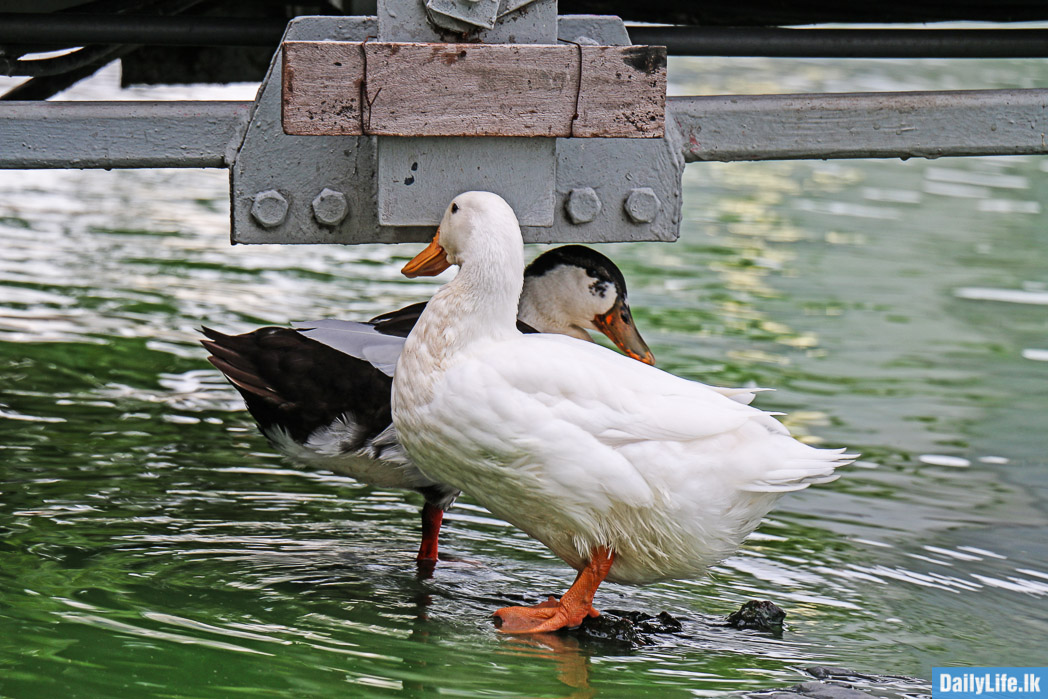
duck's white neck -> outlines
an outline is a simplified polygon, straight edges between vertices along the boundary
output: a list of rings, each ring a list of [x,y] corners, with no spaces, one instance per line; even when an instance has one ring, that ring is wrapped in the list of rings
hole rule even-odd
[[[524,265],[522,248],[490,256],[479,254],[481,250],[474,251],[462,262],[456,277],[437,291],[419,320],[405,346],[405,355],[417,350],[426,353],[432,362],[439,366],[445,365],[448,359],[475,342],[491,339],[499,339],[519,334],[516,325],[518,302],[522,290]]]
[[[439,296],[449,307],[454,306],[459,313],[457,325],[468,328],[479,336],[511,330],[515,331],[518,305],[523,283],[523,254],[518,252],[515,260],[477,264],[464,264],[454,279],[440,290]]]

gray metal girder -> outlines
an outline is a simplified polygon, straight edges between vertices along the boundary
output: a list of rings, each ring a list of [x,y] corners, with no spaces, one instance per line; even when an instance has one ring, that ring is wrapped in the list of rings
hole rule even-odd
[[[252,102],[209,101],[149,102],[0,102],[0,169],[60,168],[104,168],[228,167],[243,137],[252,109]]]
[[[616,150],[619,139],[558,139],[556,199],[553,228],[527,228],[528,240],[547,242],[673,239],[679,207],[679,181],[649,184],[654,171],[637,165],[667,160],[654,170],[663,172],[700,160],[767,160],[771,159],[885,157],[889,158],[1048,154],[1048,89],[1022,90],[755,96],[674,97],[667,101],[667,140],[632,140],[628,147],[660,149],[654,154]],[[0,102],[0,168],[229,167],[243,139],[252,102]],[[272,222],[293,214],[307,221],[306,229],[273,236],[264,242],[340,242],[419,241],[431,234],[432,228],[358,227],[352,236],[342,232],[347,218],[369,213],[374,223],[377,192],[374,138],[291,137],[258,127],[261,146],[269,139],[270,156],[260,147],[257,172],[270,179],[259,182],[240,206],[240,214]],[[290,199],[279,190],[286,181],[298,187]],[[677,200],[663,198],[661,187],[673,193]]]
[[[686,162],[834,158],[889,158],[1048,154],[1048,89],[999,90],[685,97],[667,99],[667,121],[673,120],[679,132]]]
[[[678,134],[680,151],[686,162],[798,159],[889,158],[1048,154],[1048,89],[933,92],[677,97],[667,99],[667,122]],[[116,101],[112,102],[0,102],[0,169],[73,168],[87,169],[140,168],[228,167],[241,142],[253,102]],[[321,137],[293,137],[299,139],[325,139]]]

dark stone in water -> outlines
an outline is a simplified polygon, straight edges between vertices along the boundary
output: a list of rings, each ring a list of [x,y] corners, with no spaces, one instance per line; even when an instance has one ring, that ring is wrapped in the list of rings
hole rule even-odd
[[[813,666],[805,668],[806,672],[818,680],[828,680],[832,679],[841,680],[857,680],[880,681],[880,677],[856,672],[846,668],[833,666]],[[887,676],[897,680],[900,676]]]
[[[755,693],[748,696],[763,699],[870,699],[872,695],[849,687],[819,682],[805,682],[783,690],[775,690],[769,693]]]
[[[889,675],[883,676],[861,673],[840,667],[826,666],[805,667],[806,672],[819,681],[809,681],[785,688],[743,693],[740,697],[747,699],[870,699],[875,696],[892,697],[902,697],[925,696],[930,693],[924,681],[915,678],[898,675]],[[853,685],[858,683],[862,689]]]
[[[655,616],[641,612],[618,610],[607,610],[604,614],[611,614],[630,621],[643,633],[666,634],[679,633],[683,628],[681,622],[668,613],[664,611]]]
[[[579,627],[567,632],[583,640],[596,640],[630,646],[632,648],[654,645],[656,641],[650,636],[662,634],[676,634],[682,631],[682,623],[666,612],[662,612],[655,616],[641,612],[617,610],[604,610],[600,616],[586,618]]]
[[[752,600],[743,604],[741,608],[727,617],[727,625],[737,629],[756,630],[770,633],[777,637],[781,637],[786,614],[780,607],[769,601],[760,601]]]

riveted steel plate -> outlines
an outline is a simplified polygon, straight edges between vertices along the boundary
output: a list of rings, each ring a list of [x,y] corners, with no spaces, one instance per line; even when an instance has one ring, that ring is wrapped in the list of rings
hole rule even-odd
[[[392,226],[437,225],[452,198],[463,191],[478,190],[495,192],[504,198],[513,208],[522,226],[548,227],[553,225],[554,194],[552,185],[556,180],[556,138],[507,138],[433,137],[429,138],[380,138],[378,151],[379,203],[379,223]]]
[[[384,138],[381,147],[374,136],[287,136],[280,124],[281,55],[277,54],[260,91],[246,133],[231,165],[232,237],[233,243],[331,243],[420,242],[429,239],[450,198],[463,190],[485,189],[502,193],[519,212],[526,242],[645,240],[675,240],[680,208],[679,184],[683,158],[667,139],[433,139],[445,143],[436,148],[424,138]],[[284,40],[362,41],[379,35],[377,18],[347,17],[302,17],[289,24]],[[623,24],[615,17],[568,16],[558,18],[560,37],[567,41],[612,45],[629,43]],[[564,205],[572,189],[588,188],[598,193],[602,206],[594,219],[577,225],[568,218]],[[623,206],[626,199],[635,188],[651,188],[660,204],[651,222],[633,223]],[[270,199],[275,191],[287,202],[287,212],[279,223],[263,209],[259,220],[250,213],[259,193]],[[318,213],[313,203],[324,191],[342,194],[346,204],[343,218]],[[547,13],[546,0],[537,1],[508,16],[521,29],[531,12]],[[503,39],[535,43],[551,41],[540,32],[525,35],[507,36]],[[433,199],[425,203],[419,192],[431,185]],[[390,40],[433,38],[397,35],[380,38]],[[506,28],[500,21],[493,30],[496,34]],[[542,23],[532,18],[531,30]],[[385,182],[385,192],[380,195],[380,182]]]

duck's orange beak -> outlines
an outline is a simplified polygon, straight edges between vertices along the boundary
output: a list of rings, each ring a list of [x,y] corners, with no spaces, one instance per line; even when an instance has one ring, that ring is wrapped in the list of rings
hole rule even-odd
[[[628,356],[649,365],[655,365],[654,356],[639,333],[633,321],[631,311],[626,301],[620,298],[606,314],[595,316],[593,320],[594,325]]]
[[[439,245],[440,228],[429,245],[402,268],[402,273],[409,278],[415,278],[421,276],[434,276],[446,270],[451,266],[447,258],[446,251]]]

